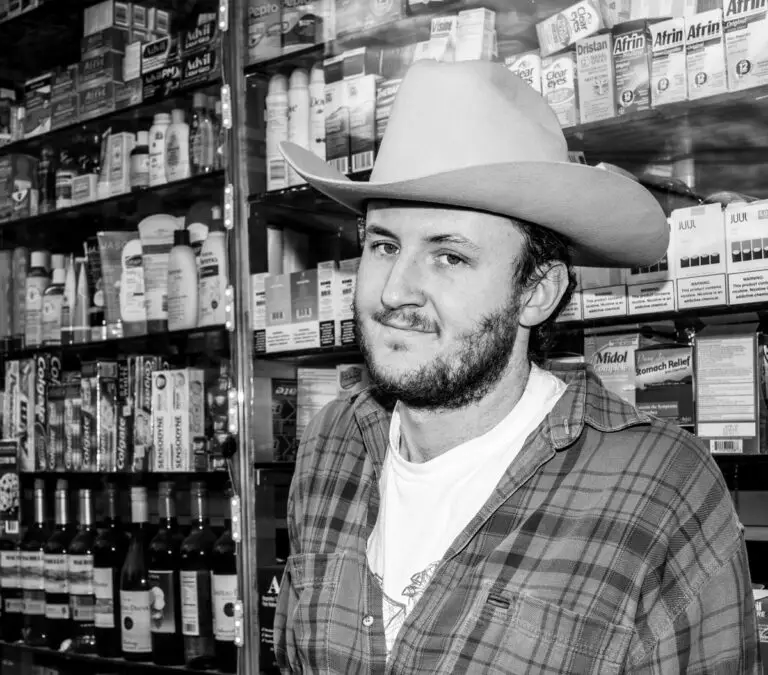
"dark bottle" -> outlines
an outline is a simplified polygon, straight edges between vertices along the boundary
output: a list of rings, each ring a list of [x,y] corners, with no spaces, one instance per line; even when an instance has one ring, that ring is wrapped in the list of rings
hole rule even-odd
[[[17,544],[9,538],[1,538],[0,543],[0,586],[2,590],[2,618],[0,625],[2,632],[2,639],[7,642],[15,642],[21,638],[22,620],[22,594],[20,578],[19,552]]]
[[[216,664],[219,670],[226,673],[237,673],[237,648],[235,644],[235,631],[234,610],[238,595],[236,546],[231,534],[231,521],[227,519],[225,531],[215,543],[211,558],[212,583],[213,624],[214,632]]]
[[[36,479],[34,485],[34,523],[26,532],[20,544],[20,558],[22,591],[23,639],[27,644],[41,646],[47,643],[47,627],[45,615],[45,583],[43,549],[50,536],[45,516],[45,488],[43,479]]]
[[[148,544],[150,538],[148,520],[147,491],[145,487],[131,487],[132,533],[126,557],[121,571],[120,590],[121,635],[122,653],[125,659],[133,661],[150,661],[152,656],[150,595],[147,562]]]
[[[55,500],[55,525],[54,532],[44,546],[45,592],[45,613],[47,629],[48,647],[58,650],[64,640],[71,637],[71,629],[68,578],[68,560],[67,551],[76,531],[69,522],[68,485],[66,480],[60,479],[56,483]]]
[[[48,146],[44,146],[42,150],[38,166],[39,208],[39,213],[47,213],[56,209],[56,180],[57,158],[56,154],[52,147]]]
[[[106,488],[105,494],[107,502],[105,528],[96,538],[93,548],[94,574],[94,593],[95,599],[94,616],[96,653],[103,657],[118,657],[122,654],[121,643],[119,606],[120,608],[120,577],[128,546],[128,538],[118,515],[118,489],[113,483]]]
[[[203,482],[192,482],[190,487],[192,528],[190,533],[183,542],[181,548],[181,596],[182,630],[184,637],[185,664],[189,667],[199,669],[208,669],[216,667],[214,653],[213,620],[211,608],[211,559],[216,536],[210,527],[207,512],[207,490]]]
[[[160,521],[160,528],[150,543],[149,550],[149,573],[152,620],[152,643],[153,661],[159,665],[182,665],[184,661],[184,644],[181,628],[181,605],[179,579],[180,561],[180,549],[183,538],[177,523],[174,490],[174,484],[170,482],[160,482],[158,490],[158,509]]]
[[[72,635],[75,651],[82,653],[93,653],[95,649],[94,618],[94,595],[93,572],[94,568],[93,549],[97,533],[94,526],[92,494],[90,489],[80,489],[79,494],[79,529],[68,549],[68,567],[70,610],[72,619]]]

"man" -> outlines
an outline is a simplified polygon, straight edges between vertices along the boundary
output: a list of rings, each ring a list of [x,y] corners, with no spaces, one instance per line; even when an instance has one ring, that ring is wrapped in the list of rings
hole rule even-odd
[[[528,350],[535,330],[553,320],[571,294],[570,263],[621,266],[652,264],[666,252],[669,228],[657,203],[637,182],[602,170],[569,163],[565,141],[555,116],[540,96],[499,64],[418,62],[403,79],[370,182],[352,182],[306,151],[290,143],[281,146],[288,162],[318,190],[367,217],[355,302],[358,336],[374,384],[369,391],[329,404],[312,422],[304,435],[289,498],[288,524],[292,548],[280,592],[275,628],[276,654],[284,673],[394,673],[595,674],[757,673],[756,627],[745,547],[726,486],[711,456],[695,439],[674,426],[647,415],[605,390],[590,369],[550,372],[532,363]]]

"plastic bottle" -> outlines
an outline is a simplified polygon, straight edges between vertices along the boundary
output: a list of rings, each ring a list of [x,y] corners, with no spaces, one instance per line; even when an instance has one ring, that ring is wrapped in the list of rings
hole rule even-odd
[[[280,142],[288,140],[288,101],[287,80],[284,75],[276,74],[269,80],[268,93],[266,99],[266,149],[267,171],[267,191],[283,189],[288,186],[286,173],[287,164],[280,152],[279,147]]]
[[[52,211],[56,208],[56,167],[57,161],[56,154],[51,146],[46,146],[42,149],[40,160],[38,164],[39,209],[39,213],[48,213]]]
[[[221,101],[217,99],[214,106],[215,114],[215,135],[216,139],[215,164],[215,169],[221,170],[226,167],[227,148],[226,144],[227,142],[226,129],[223,123]]]
[[[45,291],[43,297],[42,322],[42,342],[43,346],[54,345],[60,345],[62,341],[62,307],[65,290],[66,271],[63,267],[53,268],[53,275],[52,282]]]
[[[197,326],[199,307],[197,265],[194,252],[190,244],[189,230],[182,229],[174,231],[174,245],[170,253],[168,271],[168,331],[193,329]]]
[[[149,177],[149,131],[139,131],[137,134],[137,141],[135,146],[130,155],[130,183],[132,191],[139,191],[148,188],[150,184]]]
[[[171,114],[172,122],[167,131],[165,148],[166,152],[165,161],[166,178],[168,182],[189,178],[191,174],[190,159],[190,131],[189,126],[185,121],[184,111],[180,109],[174,109]]]
[[[74,179],[78,174],[77,167],[73,157],[65,150],[60,153],[60,158],[58,167],[56,171],[55,183],[56,187],[56,201],[55,205],[56,209],[64,209],[72,206],[72,184]]]
[[[190,133],[191,161],[193,175],[208,173],[214,170],[215,152],[215,141],[213,123],[208,107],[208,98],[204,93],[196,92],[193,98],[193,114]]]
[[[215,207],[213,217],[209,226],[208,236],[203,244],[200,255],[199,302],[199,327],[225,324],[225,295],[228,282],[228,263],[226,239],[226,232],[223,226],[220,209]]]
[[[25,344],[27,348],[41,346],[43,337],[43,296],[50,283],[48,272],[48,253],[44,251],[34,251],[31,255],[31,264],[26,282]]]
[[[305,148],[310,149],[310,103],[309,80],[306,70],[297,68],[290,74],[288,94],[288,140]],[[289,167],[288,172],[288,186],[303,184],[305,180],[297,173]]]
[[[324,72],[321,65],[317,64],[312,67],[310,74],[309,88],[310,104],[310,125],[309,134],[310,144],[309,149],[320,158],[326,160],[325,123],[325,85]]]
[[[91,296],[89,290],[85,256],[76,259],[77,269],[77,279],[75,299],[73,338],[74,343],[85,343],[90,342],[91,338],[90,317],[90,300]]]
[[[76,297],[76,291],[77,281],[74,255],[70,255],[67,261],[65,272],[64,291],[62,299],[60,320],[61,332],[61,344],[72,344],[74,341],[74,313]]]
[[[149,185],[153,187],[167,183],[165,162],[166,158],[166,134],[171,123],[171,117],[166,113],[157,113],[154,117],[153,123],[149,133]]]

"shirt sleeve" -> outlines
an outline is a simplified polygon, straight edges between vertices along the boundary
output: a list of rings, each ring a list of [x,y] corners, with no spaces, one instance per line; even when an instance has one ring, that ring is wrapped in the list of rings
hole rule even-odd
[[[643,645],[635,635],[630,650],[630,662],[626,675],[759,675],[757,624],[745,546],[743,540],[729,560],[704,583],[696,594],[650,645]]]

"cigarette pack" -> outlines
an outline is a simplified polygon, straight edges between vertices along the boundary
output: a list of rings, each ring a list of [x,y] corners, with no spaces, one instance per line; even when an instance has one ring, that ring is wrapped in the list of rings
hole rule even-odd
[[[678,17],[650,25],[651,45],[651,104],[655,107],[662,104],[687,100],[687,78],[685,40],[686,30],[684,17]]]
[[[726,92],[727,88],[725,50],[722,27],[722,9],[718,8],[699,13],[686,19],[686,62],[688,89],[688,99],[695,99]]]
[[[728,204],[725,210],[725,230],[728,255],[727,261],[729,304],[738,304],[762,302],[768,299],[768,199],[756,202]]]
[[[536,91],[542,95],[542,60],[538,51],[530,51],[524,53],[506,57],[505,64],[509,70],[525,81]]]
[[[113,361],[93,361],[83,363],[81,373],[82,409],[81,407],[83,471],[110,472],[115,471],[117,408],[117,363]]]
[[[19,360],[18,393],[17,401],[14,403],[15,433],[19,443],[18,447],[19,459],[19,470],[25,472],[33,472],[37,470],[35,448],[35,419],[34,415],[35,399],[35,362],[33,358]]]
[[[542,84],[543,94],[547,102],[556,114],[561,126],[565,127],[576,126],[579,122],[579,111],[576,69],[576,56],[572,51],[546,58],[542,59]]]
[[[152,392],[151,413],[153,438],[151,463],[152,471],[159,472],[167,472],[171,470],[171,458],[170,454],[172,433],[171,428],[171,405],[172,385],[170,371],[154,371],[152,375]]]
[[[64,471],[79,471],[83,470],[81,413],[82,415],[82,384],[80,371],[74,371],[67,374],[65,382],[64,417],[63,425],[64,429]]]
[[[61,383],[61,356],[49,353],[37,353],[34,358],[34,443],[37,471],[44,471],[49,470],[49,409],[48,402],[50,387]]]
[[[167,365],[161,357],[146,355],[129,356],[129,367],[133,377],[134,386],[130,393],[133,398],[133,435],[132,472],[143,472],[150,470],[150,458],[152,454],[153,440],[153,374],[157,371],[166,369]]]
[[[618,115],[649,109],[651,104],[650,95],[650,55],[651,57],[649,22],[645,20],[637,20],[615,26],[612,31],[614,43],[613,49],[617,111]]]
[[[184,369],[168,371],[172,386],[171,403],[171,462],[170,471],[178,472],[197,471],[208,471],[207,445],[205,435],[205,407],[204,374],[202,369],[188,368]]]
[[[612,37],[609,33],[579,40],[576,44],[576,52],[578,83],[579,119],[582,124],[608,119],[616,116],[616,109],[612,49]]]
[[[537,24],[536,29],[542,57],[549,56],[574,44],[578,40],[595,34],[605,26],[602,18],[597,0],[583,0]]]
[[[724,34],[728,89],[732,91],[744,89],[768,83],[768,9],[765,0],[723,0],[723,30]]]

